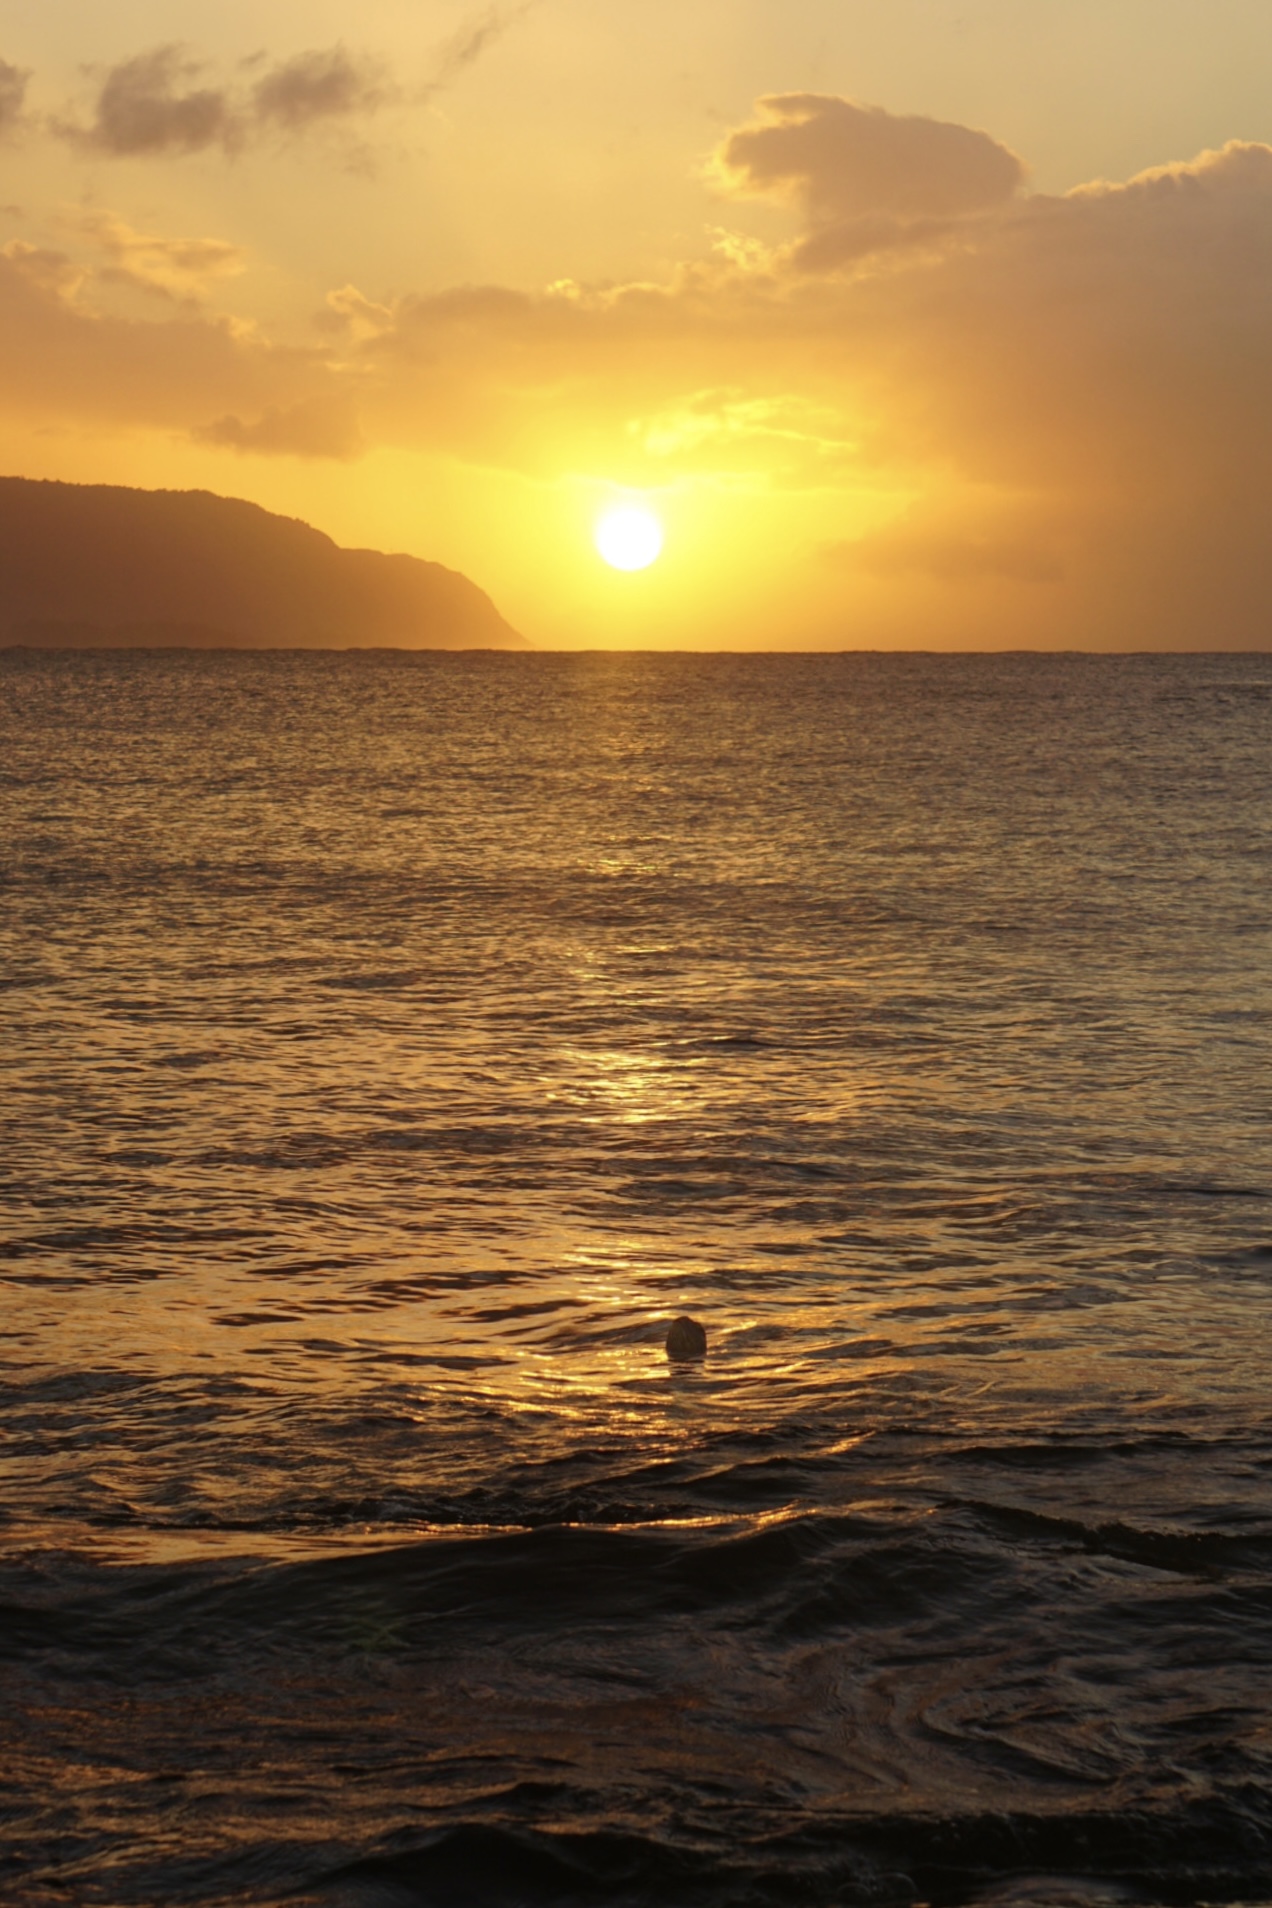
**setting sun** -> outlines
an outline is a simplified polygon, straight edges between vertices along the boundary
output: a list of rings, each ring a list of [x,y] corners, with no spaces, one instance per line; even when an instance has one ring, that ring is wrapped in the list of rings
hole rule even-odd
[[[663,545],[663,532],[660,523],[649,510],[638,506],[623,506],[609,511],[598,520],[595,530],[595,543],[600,554],[611,567],[626,571],[635,571],[647,568],[660,556]]]

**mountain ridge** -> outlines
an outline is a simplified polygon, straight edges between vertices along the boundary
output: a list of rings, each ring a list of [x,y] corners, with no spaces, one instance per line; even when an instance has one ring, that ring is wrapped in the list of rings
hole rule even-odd
[[[0,476],[0,644],[53,648],[162,647],[289,648],[529,648],[483,590],[461,573],[407,554],[344,548],[303,520],[273,513],[249,501],[204,490],[155,490]]]

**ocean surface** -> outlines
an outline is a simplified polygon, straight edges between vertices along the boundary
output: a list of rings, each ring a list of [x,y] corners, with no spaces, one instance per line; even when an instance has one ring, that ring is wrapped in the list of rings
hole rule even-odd
[[[1259,1902],[1272,1890],[1272,658],[44,653],[8,650],[0,674],[0,1898],[23,1904],[524,1908]],[[663,1338],[683,1311],[706,1326],[705,1362],[671,1366]]]

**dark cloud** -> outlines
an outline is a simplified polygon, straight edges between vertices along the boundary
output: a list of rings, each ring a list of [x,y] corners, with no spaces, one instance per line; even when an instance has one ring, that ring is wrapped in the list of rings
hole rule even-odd
[[[63,123],[59,130],[79,145],[116,157],[192,153],[216,147],[232,150],[282,134],[292,136],[375,113],[391,96],[374,62],[354,56],[343,45],[303,51],[268,68],[247,93],[224,84],[198,85],[204,67],[179,45],[169,43],[125,60],[107,71],[88,127]]]
[[[329,121],[374,113],[388,96],[378,70],[370,62],[353,57],[341,44],[329,49],[303,52],[274,66],[255,86],[252,96],[252,113],[257,125],[276,127],[288,133],[300,133],[319,121]]]
[[[999,209],[1014,197],[1024,182],[1025,168],[1014,154],[983,132],[921,116],[896,116],[876,107],[833,96],[790,93],[760,100],[761,121],[732,133],[716,155],[717,172],[733,195],[790,199],[802,209],[811,228],[797,252],[798,262],[807,269],[828,269],[893,245],[921,243],[953,221]]]
[[[13,130],[21,119],[29,73],[0,58],[0,137]]]
[[[117,157],[189,154],[216,148],[232,151],[265,141],[302,136],[320,129],[349,128],[403,95],[387,80],[381,63],[339,45],[300,51],[267,67],[251,85],[205,78],[208,68],[179,43],[167,43],[121,61],[105,73],[87,124],[69,119],[54,121],[55,130],[82,148]],[[434,71],[421,96],[427,99],[454,82],[534,7],[535,0],[513,5],[494,4],[470,18],[441,51]],[[20,114],[27,75],[0,60],[0,135]]]
[[[202,69],[179,45],[169,43],[122,62],[109,71],[98,95],[93,123],[76,135],[80,142],[117,157],[199,151],[218,143],[231,144],[236,122],[227,94],[221,89],[189,85]]]

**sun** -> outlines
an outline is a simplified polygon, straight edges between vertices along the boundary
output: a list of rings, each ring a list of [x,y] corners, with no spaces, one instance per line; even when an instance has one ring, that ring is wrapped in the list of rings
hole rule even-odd
[[[659,557],[663,546],[663,530],[656,517],[648,509],[638,506],[626,505],[608,510],[598,521],[595,528],[595,543],[600,554],[609,565],[619,570],[635,571],[647,568]]]

